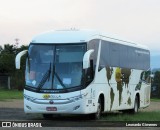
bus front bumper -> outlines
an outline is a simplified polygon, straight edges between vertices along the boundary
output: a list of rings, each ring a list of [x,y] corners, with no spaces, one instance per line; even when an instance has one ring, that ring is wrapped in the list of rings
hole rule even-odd
[[[42,102],[40,103],[36,101],[37,102],[30,101],[26,99],[24,99],[24,109],[25,113],[46,113],[50,114],[48,113],[57,114],[82,114],[91,113],[87,110],[87,106],[85,101],[87,100],[83,99],[80,99],[75,101],[62,103],[58,103],[53,100],[54,101],[49,100],[51,101],[48,100],[46,104],[46,102]]]

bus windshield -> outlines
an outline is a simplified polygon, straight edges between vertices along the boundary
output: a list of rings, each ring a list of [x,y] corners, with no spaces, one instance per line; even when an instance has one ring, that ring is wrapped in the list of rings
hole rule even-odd
[[[71,45],[72,44],[66,45],[59,45],[55,44],[49,45],[45,45],[37,44],[39,45],[32,44],[29,46],[28,57],[26,63],[26,74],[25,72],[26,80],[26,87],[29,87],[38,90],[58,90],[67,89],[79,86],[83,85],[82,84],[82,66],[83,56],[85,52],[86,48],[85,49],[85,44]]]

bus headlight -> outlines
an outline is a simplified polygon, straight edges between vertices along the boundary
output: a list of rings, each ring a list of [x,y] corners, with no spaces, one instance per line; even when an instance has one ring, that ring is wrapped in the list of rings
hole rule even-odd
[[[24,98],[29,101],[33,102],[33,101],[37,99],[24,94]]]
[[[73,108],[74,111],[80,108],[80,105],[76,106]]]

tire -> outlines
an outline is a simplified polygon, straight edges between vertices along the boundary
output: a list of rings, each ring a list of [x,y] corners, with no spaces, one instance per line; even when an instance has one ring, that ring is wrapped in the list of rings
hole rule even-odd
[[[102,111],[102,107],[101,100],[99,97],[97,108],[97,112],[93,114],[92,115],[93,119],[95,120],[99,120],[101,116]]]
[[[48,119],[50,119],[54,116],[51,114],[43,114],[43,118]]]
[[[138,97],[136,96],[135,98],[134,107],[135,108],[131,109],[131,113],[135,114],[136,113],[138,112],[139,104]]]

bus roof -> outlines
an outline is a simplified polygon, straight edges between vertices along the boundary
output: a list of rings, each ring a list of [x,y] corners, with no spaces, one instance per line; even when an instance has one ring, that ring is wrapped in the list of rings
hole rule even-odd
[[[43,43],[51,44],[55,43],[56,44],[71,43],[75,44],[78,43],[87,42],[93,39],[100,39],[108,41],[115,43],[117,43],[125,45],[132,46],[145,49],[149,50],[147,49],[149,48],[143,45],[137,44],[133,42],[129,42],[124,40],[121,40],[121,38],[117,38],[117,36],[114,36],[109,34],[101,33],[97,31],[93,30],[88,30],[84,29],[82,30],[74,29],[70,29],[68,30],[59,30],[51,31],[40,34],[36,36],[32,39],[31,43],[36,44],[36,43],[40,44]]]

